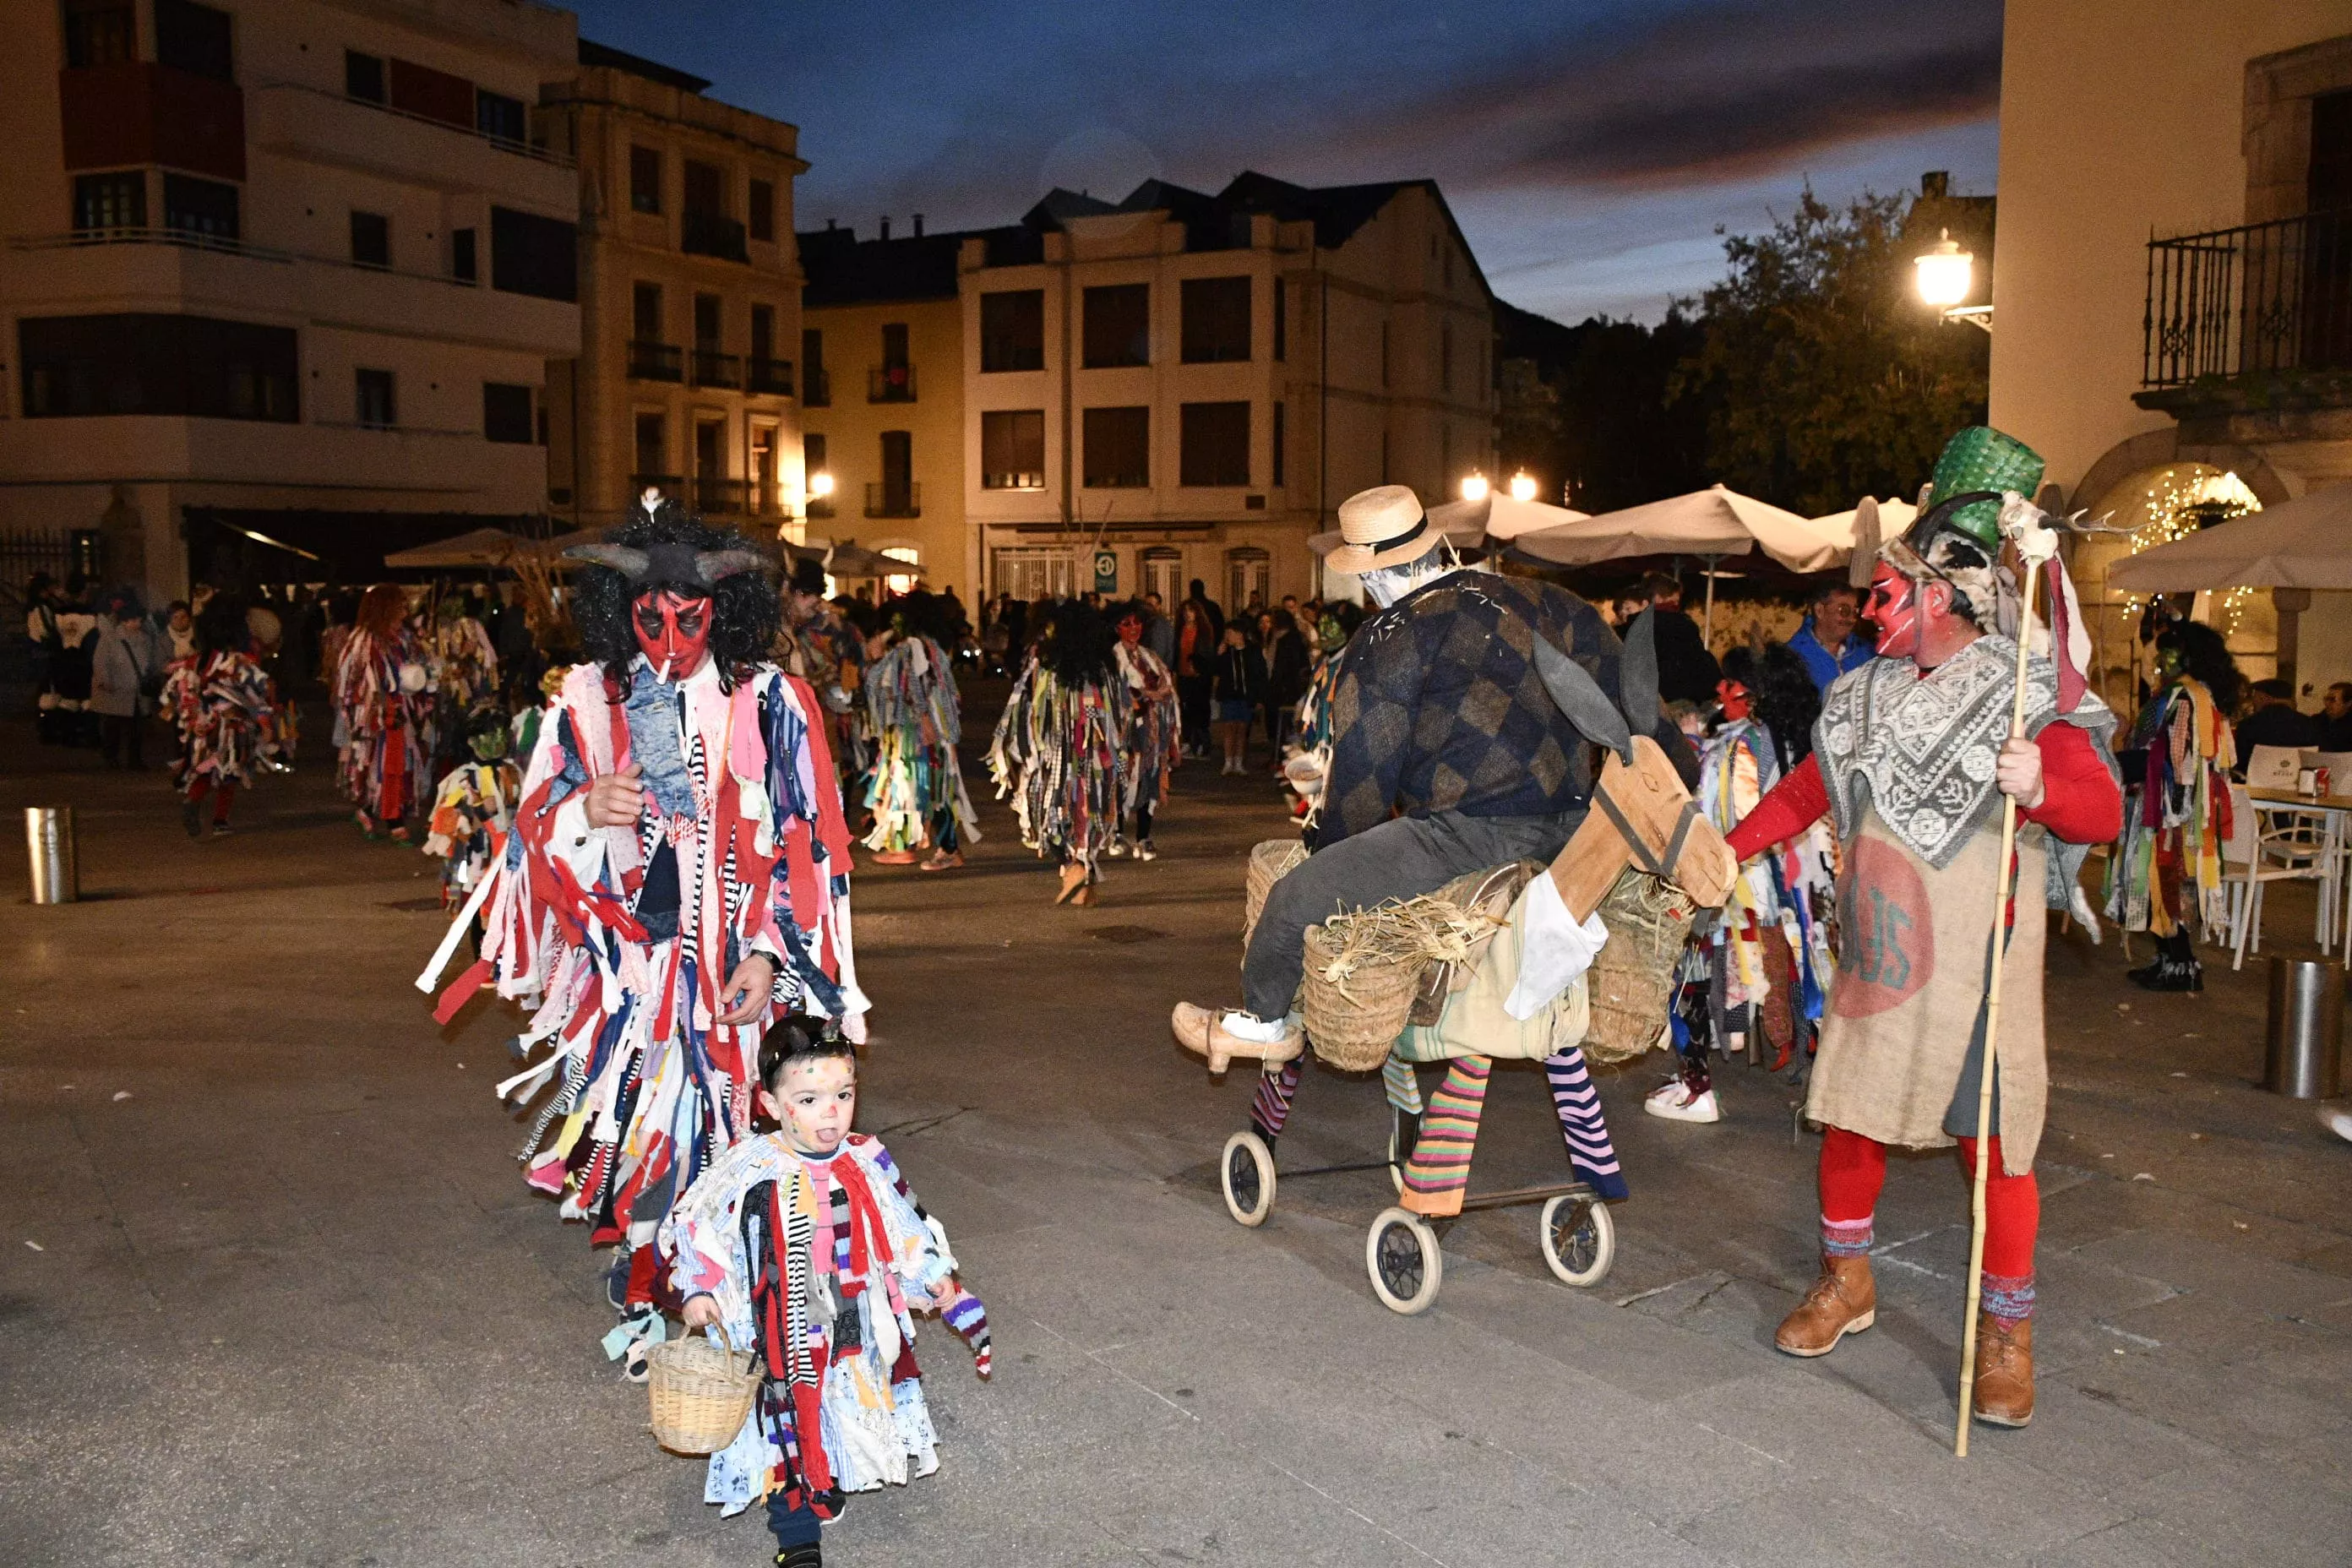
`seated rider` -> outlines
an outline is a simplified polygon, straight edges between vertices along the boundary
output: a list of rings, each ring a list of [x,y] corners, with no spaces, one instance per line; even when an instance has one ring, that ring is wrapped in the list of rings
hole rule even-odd
[[[1303,973],[1305,929],[1332,913],[1431,893],[1461,876],[1520,858],[1554,859],[1580,824],[1597,776],[1598,750],[1558,706],[1534,664],[1535,637],[1543,637],[1584,668],[1612,702],[1620,702],[1621,643],[1594,606],[1545,581],[1466,569],[1407,486],[1387,485],[1358,493],[1339,509],[1343,542],[1326,561],[1331,570],[1361,577],[1367,597],[1381,607],[1347,644],[1330,704],[1332,743],[1321,814],[1308,838],[1311,855],[1272,887],[1246,948],[1243,1007],[1223,1013],[1180,1003],[1171,1021],[1179,1041],[1196,1052],[1289,1061],[1304,1048],[1300,1016],[1291,1009]],[[1687,742],[1661,710],[1634,721],[1634,731],[1650,732],[1690,783],[1696,764]]]

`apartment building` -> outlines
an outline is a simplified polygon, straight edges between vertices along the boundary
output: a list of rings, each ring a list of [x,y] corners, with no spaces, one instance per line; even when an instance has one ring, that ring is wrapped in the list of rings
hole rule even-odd
[[[534,121],[542,85],[577,70],[572,16],[515,0],[406,0],[398,6],[306,0],[0,0],[0,92],[10,105],[11,157],[0,163],[0,203],[12,216],[0,253],[0,331],[15,363],[0,401],[0,528],[98,532],[104,574],[170,596],[215,568],[365,579],[386,551],[544,507],[543,367],[577,344],[574,171]]]
[[[567,521],[586,527],[617,521],[646,486],[656,486],[704,515],[774,534],[799,513],[803,498],[796,355],[801,329],[802,278],[793,239],[793,181],[802,171],[795,127],[704,97],[708,80],[583,39],[572,78],[542,95],[548,140],[577,159],[581,227],[581,339],[550,372],[549,507]]]

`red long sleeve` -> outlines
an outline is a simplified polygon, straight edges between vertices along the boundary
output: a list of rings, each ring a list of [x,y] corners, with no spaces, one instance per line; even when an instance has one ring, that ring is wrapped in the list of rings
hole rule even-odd
[[[2035,739],[2044,764],[2044,799],[2039,806],[2020,811],[2022,817],[2040,824],[2061,839],[2076,843],[2105,842],[2116,837],[2121,826],[2121,794],[2084,730],[2068,723],[2052,722]],[[1726,838],[1741,861],[1802,831],[1828,810],[1828,799],[1816,756],[1810,754],[1797,769],[1786,774]]]

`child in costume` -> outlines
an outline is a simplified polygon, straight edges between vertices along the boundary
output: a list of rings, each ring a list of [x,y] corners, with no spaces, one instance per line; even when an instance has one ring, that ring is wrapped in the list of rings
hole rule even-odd
[[[764,1498],[781,1568],[821,1568],[820,1521],[837,1516],[848,1494],[903,1484],[937,1469],[936,1438],[913,1353],[915,1311],[938,1311],[970,1344],[983,1379],[991,1367],[990,1331],[980,1301],[961,1288],[943,1228],[926,1214],[878,1140],[849,1131],[856,1108],[856,1058],[852,1046],[815,1020],[791,1016],[770,1027],[761,1049],[758,1102],[780,1130],[740,1141],[694,1184],[660,1227],[656,1245],[682,1297],[688,1327],[721,1326],[730,1344],[755,1352],[765,1379],[737,1437],[709,1458],[704,1498],[730,1515]]]
[[[499,843],[510,829],[515,804],[520,795],[520,775],[510,757],[509,721],[494,709],[483,709],[475,713],[466,739],[472,757],[451,770],[441,782],[428,823],[424,853],[444,859],[443,905],[451,909],[463,902],[491,865]]]
[[[422,647],[409,625],[406,595],[394,584],[371,586],[359,604],[356,622],[339,652],[332,682],[341,793],[356,805],[355,820],[370,838],[388,829],[394,841],[407,842],[406,818],[416,810],[426,775],[425,742],[432,708],[431,679]]]
[[[212,834],[228,836],[231,805],[236,790],[253,782],[253,772],[275,752],[277,701],[275,685],[250,654],[243,606],[227,594],[213,598],[194,625],[194,652],[169,667],[161,705],[180,731],[181,749],[173,781],[183,795],[183,824],[191,838],[203,835],[202,807],[208,794],[212,802]]]
[[[1157,858],[1152,838],[1153,815],[1166,799],[1170,775],[1181,761],[1181,719],[1174,678],[1165,663],[1141,641],[1148,612],[1140,603],[1130,603],[1118,612],[1113,656],[1130,703],[1120,742],[1121,826],[1132,817],[1133,839],[1122,838],[1117,829],[1108,853],[1115,859],[1130,851],[1139,861]]]
[[[957,750],[961,736],[958,692],[941,634],[947,630],[943,607],[934,595],[919,590],[893,603],[893,625],[881,640],[884,649],[866,668],[863,694],[877,749],[866,799],[874,825],[865,842],[881,864],[913,864],[919,847],[928,841],[933,851],[921,869],[937,872],[963,866],[962,843],[980,838],[975,812],[962,779]]]
[[[1122,798],[1122,746],[1129,700],[1111,648],[1108,626],[1084,601],[1069,600],[1055,606],[1046,631],[1015,684],[996,729],[987,762],[1001,798],[1010,794],[1025,846],[1057,860],[1061,879],[1055,903],[1092,904],[1098,861],[1118,835]]]

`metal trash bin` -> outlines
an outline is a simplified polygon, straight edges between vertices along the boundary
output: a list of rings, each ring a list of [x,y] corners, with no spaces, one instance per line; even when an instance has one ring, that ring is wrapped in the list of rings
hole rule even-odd
[[[2271,961],[2264,1088],[2298,1100],[2331,1099],[2338,1095],[2346,973],[2334,963],[2273,957]]]
[[[30,902],[38,905],[77,901],[79,897],[78,868],[73,811],[70,807],[26,807],[25,812],[26,842],[30,872]]]

